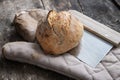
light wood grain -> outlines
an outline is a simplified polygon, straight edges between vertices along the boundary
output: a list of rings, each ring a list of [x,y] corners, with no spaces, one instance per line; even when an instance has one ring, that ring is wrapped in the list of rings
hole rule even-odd
[[[118,46],[120,43],[120,33],[116,32],[117,31],[110,29],[112,28],[109,28],[106,26],[96,21],[89,17],[88,17],[81,13],[77,11],[73,10],[69,10],[69,12],[80,20],[84,25],[86,30],[87,30],[102,38],[105,40],[106,40],[111,43],[115,46]]]

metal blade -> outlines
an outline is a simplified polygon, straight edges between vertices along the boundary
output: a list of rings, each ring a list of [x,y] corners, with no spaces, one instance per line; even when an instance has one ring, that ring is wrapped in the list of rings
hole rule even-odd
[[[87,64],[92,67],[96,67],[96,66],[103,58],[111,49],[113,46],[113,45],[106,41],[104,41],[104,40],[89,32],[85,30],[84,33],[84,34],[80,43],[81,44],[77,46],[77,47],[70,51],[70,53],[77,57],[79,59]]]

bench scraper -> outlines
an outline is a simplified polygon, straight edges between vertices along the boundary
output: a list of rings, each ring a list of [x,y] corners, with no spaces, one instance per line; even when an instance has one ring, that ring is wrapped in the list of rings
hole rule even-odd
[[[96,66],[103,58],[113,47],[114,46],[118,46],[120,42],[120,33],[117,32],[98,22],[94,20],[89,17],[88,17],[81,13],[77,11],[73,10],[69,10],[69,11],[72,15],[76,17],[83,23],[85,28],[83,36],[81,42],[80,40],[80,44],[75,48],[70,51],[70,53],[76,57],[80,60],[84,62],[90,66],[92,67],[96,67]]]

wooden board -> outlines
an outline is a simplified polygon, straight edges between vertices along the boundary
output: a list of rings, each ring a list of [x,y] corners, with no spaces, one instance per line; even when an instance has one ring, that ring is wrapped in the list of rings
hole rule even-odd
[[[115,30],[111,29],[108,27],[96,21],[91,18],[86,16],[83,14],[79,12],[74,10],[70,10],[69,12],[79,19],[84,25],[85,29],[91,32],[100,37],[114,45],[114,46],[118,46],[120,43],[120,33],[116,32]]]
[[[117,6],[112,2],[115,0],[97,0],[99,1],[93,0],[79,0],[83,13],[88,16],[101,23],[119,32],[120,32],[120,9],[117,7],[119,6]],[[120,0],[118,0],[119,1],[120,3]]]

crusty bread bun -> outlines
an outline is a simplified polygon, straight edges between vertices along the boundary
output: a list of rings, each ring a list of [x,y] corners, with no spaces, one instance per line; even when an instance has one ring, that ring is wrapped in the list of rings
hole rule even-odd
[[[46,21],[41,23],[42,22],[38,23],[38,27],[36,33],[36,37],[39,43],[43,49],[46,53],[54,54],[56,55],[64,53],[71,49],[75,47],[79,44],[80,39],[82,38],[83,32],[83,25],[78,19],[73,16],[68,12],[66,11],[62,11],[58,13],[55,11],[52,10],[48,13]]]

